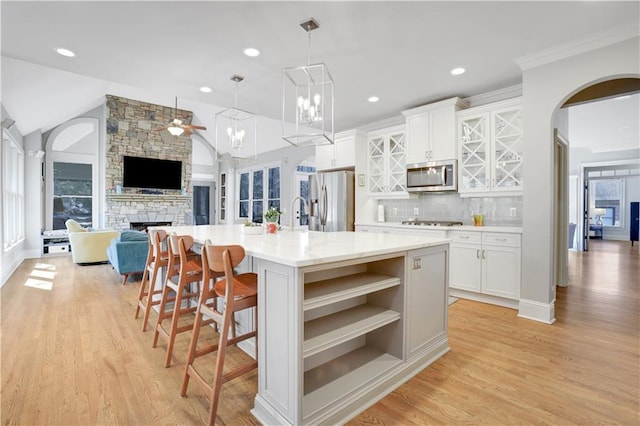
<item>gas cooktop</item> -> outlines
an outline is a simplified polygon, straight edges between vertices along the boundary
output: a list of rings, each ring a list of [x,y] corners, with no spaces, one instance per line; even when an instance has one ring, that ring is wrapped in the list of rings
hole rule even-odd
[[[446,221],[424,220],[409,220],[401,222],[404,225],[427,226],[452,226],[463,225],[463,223],[458,221]]]

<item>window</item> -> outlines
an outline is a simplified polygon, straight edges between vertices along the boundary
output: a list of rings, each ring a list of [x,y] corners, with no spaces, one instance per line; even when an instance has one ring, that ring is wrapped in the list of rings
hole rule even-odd
[[[614,227],[623,227],[624,185],[624,179],[610,178],[603,178],[601,179],[590,179],[589,184],[590,210],[600,218],[593,217],[591,222],[601,221],[603,226]]]
[[[220,178],[220,210],[219,208],[220,214],[220,222],[226,222],[226,203],[227,199],[226,195],[227,189],[226,177],[226,173],[221,173]]]
[[[243,218],[256,223],[262,223],[264,211],[270,207],[275,207],[280,209],[280,169],[278,165],[275,167],[266,167],[239,172],[238,203],[239,201],[238,217]]]
[[[3,205],[4,209],[3,213],[4,221],[3,227],[4,233],[4,250],[9,249],[17,244],[25,238],[24,207],[24,152],[13,140],[3,135],[3,162],[2,166],[3,178]]]
[[[93,207],[92,206],[92,165],[79,163],[53,162],[53,229],[66,229],[65,221],[69,219],[73,219],[85,226],[89,227],[92,226]]]

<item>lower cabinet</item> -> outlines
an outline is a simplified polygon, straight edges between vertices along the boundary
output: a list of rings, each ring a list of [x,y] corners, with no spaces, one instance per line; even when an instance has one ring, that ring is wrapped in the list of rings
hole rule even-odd
[[[519,299],[520,295],[521,273],[521,238],[520,234],[480,232],[450,231],[448,236],[451,240],[450,287],[456,289],[509,299]]]
[[[449,251],[440,246],[410,252],[407,264],[408,287],[406,292],[407,332],[407,353],[409,358],[429,350],[446,336],[447,326],[448,288],[446,284],[448,280],[448,265]]]

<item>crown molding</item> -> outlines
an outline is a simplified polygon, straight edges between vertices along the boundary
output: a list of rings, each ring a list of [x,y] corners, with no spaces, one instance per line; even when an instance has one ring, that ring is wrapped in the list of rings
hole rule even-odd
[[[547,49],[542,50],[535,53],[517,58],[515,60],[522,70],[525,70],[557,61],[562,59],[627,40],[636,37],[640,36],[640,27],[637,25],[628,25],[630,26],[617,28],[575,40]]]
[[[522,96],[522,84],[512,86],[481,94],[468,97],[463,99],[465,101],[468,103],[469,107],[473,107],[492,103],[500,101],[517,97]]]

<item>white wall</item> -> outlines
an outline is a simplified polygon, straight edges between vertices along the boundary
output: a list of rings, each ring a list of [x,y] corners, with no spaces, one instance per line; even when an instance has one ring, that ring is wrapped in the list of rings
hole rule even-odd
[[[640,37],[633,38],[553,62],[540,65],[533,65],[523,70],[524,130],[524,155],[526,159],[523,170],[526,181],[523,198],[522,283],[519,316],[550,323],[554,321],[555,287],[553,283],[553,259],[554,247],[553,224],[555,201],[549,188],[553,188],[553,168],[554,160],[553,137],[554,117],[560,106],[572,95],[584,88],[599,82],[615,78],[640,76]]]
[[[4,243],[3,227],[4,219],[3,214],[4,210],[3,205],[3,197],[0,196],[0,286],[4,285],[9,277],[24,259],[24,242],[16,245],[7,251],[3,251]],[[8,132],[20,147],[24,148],[24,140],[22,136],[15,125],[8,130],[3,128],[1,132]],[[0,111],[0,121],[11,117],[2,105]],[[0,164],[3,164],[3,150],[0,148]],[[3,180],[2,173],[0,173],[0,188],[3,188]],[[25,192],[30,191],[25,186]]]

